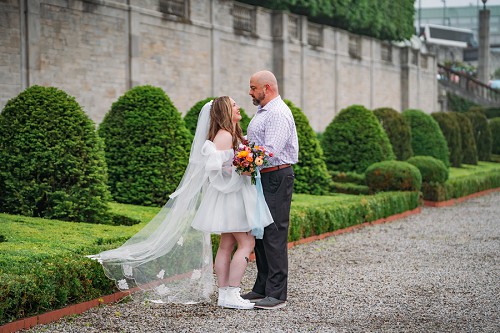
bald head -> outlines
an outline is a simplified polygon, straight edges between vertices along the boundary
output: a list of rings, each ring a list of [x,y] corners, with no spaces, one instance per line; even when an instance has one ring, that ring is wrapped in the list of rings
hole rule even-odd
[[[277,80],[274,74],[269,71],[265,70],[263,71],[259,71],[253,74],[250,79],[250,88],[249,95],[252,96],[254,105],[264,106],[270,101],[279,95],[279,92]]]

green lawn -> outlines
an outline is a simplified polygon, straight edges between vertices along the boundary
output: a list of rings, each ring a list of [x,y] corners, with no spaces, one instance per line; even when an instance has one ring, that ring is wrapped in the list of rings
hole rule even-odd
[[[141,221],[141,223],[133,226],[117,226],[69,222],[5,214],[0,214],[0,239],[5,239],[0,244],[0,272],[3,263],[8,264],[4,261],[14,257],[18,260],[26,256],[48,256],[67,251],[75,253],[88,254],[89,252],[109,248],[108,244],[116,245],[125,241],[139,230],[159,212],[160,207],[147,207],[115,203],[109,203],[112,211]],[[359,202],[362,196],[343,194],[338,194],[327,196],[317,196],[302,194],[293,194],[292,215],[294,210],[301,210],[308,207],[339,204],[346,204]],[[500,164],[492,162],[479,162],[478,166],[466,165],[460,168],[450,168],[450,179],[463,177],[472,174],[495,170],[500,171]]]
[[[466,176],[483,172],[491,171],[496,170],[500,171],[500,163],[479,161],[477,165],[468,165],[464,164],[459,168],[450,167],[450,179],[454,178],[458,178]]]

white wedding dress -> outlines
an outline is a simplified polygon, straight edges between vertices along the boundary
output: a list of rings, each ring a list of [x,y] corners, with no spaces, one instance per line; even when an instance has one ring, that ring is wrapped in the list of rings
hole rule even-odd
[[[213,257],[210,233],[241,232],[251,231],[257,238],[262,238],[264,227],[273,222],[264,198],[259,177],[256,185],[250,185],[250,177],[237,174],[232,164],[234,154],[233,150],[217,151],[213,142],[207,140],[209,128],[211,101],[201,109],[194,139],[191,147],[189,163],[179,186],[159,213],[139,232],[118,248],[87,256],[100,262],[106,275],[115,281],[120,290],[144,291],[133,295],[159,303],[169,302],[176,303],[195,303],[209,300],[215,285],[213,273]]]

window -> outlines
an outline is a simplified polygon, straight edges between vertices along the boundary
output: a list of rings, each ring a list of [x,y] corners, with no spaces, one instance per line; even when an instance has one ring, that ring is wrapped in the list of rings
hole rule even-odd
[[[350,35],[349,38],[349,45],[348,52],[351,57],[355,59],[361,59],[361,55],[362,51],[361,46],[361,38],[360,36]]]
[[[309,45],[317,47],[322,46],[322,28],[321,26],[316,24],[308,23],[307,36],[308,43]]]
[[[389,44],[383,43],[381,46],[381,58],[383,61],[392,62],[392,46]]]
[[[300,32],[300,21],[299,17],[293,15],[289,15],[288,26],[289,35],[290,39],[295,40],[300,40],[301,35]]]
[[[159,7],[160,12],[167,14],[168,14],[182,18],[188,18],[189,16],[189,5],[188,0],[160,0],[159,5],[160,9]]]

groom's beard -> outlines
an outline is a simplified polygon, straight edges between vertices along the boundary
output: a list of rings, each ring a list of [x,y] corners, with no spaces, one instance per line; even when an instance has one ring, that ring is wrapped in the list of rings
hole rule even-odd
[[[257,97],[251,96],[253,97],[252,99],[253,103],[255,106],[259,106],[261,103],[265,98],[265,93],[262,93],[256,96]],[[262,104],[261,106],[263,106]]]

